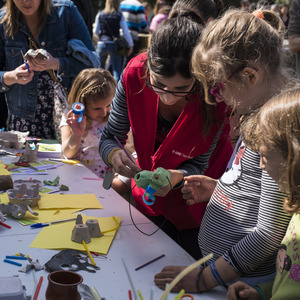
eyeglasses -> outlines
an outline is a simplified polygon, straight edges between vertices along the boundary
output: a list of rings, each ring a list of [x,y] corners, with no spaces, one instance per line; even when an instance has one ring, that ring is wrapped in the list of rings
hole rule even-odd
[[[215,98],[220,101],[222,100],[222,97],[220,93],[220,90],[224,87],[225,83],[226,82],[224,82],[220,83],[217,87],[210,87],[209,90],[210,94]]]
[[[150,83],[150,74],[148,73],[145,84],[146,84],[149,89],[154,91],[155,93],[160,94],[171,94],[174,96],[179,97],[183,97],[192,94],[194,94],[196,90],[194,85],[191,90],[186,92],[169,91],[154,85]]]
[[[209,93],[216,99],[220,101],[223,99],[220,93],[220,90],[225,86],[225,82],[222,82],[216,86],[210,87],[209,89]],[[239,68],[230,75],[227,80],[228,81],[236,74],[243,70],[246,67],[244,66],[243,66]],[[255,69],[257,72],[257,69],[253,67],[251,68]]]

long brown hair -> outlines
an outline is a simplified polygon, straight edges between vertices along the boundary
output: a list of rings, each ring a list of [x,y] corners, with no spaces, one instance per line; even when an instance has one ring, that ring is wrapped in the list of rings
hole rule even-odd
[[[15,33],[19,30],[19,18],[20,12],[13,1],[14,0],[6,0],[6,3],[4,7],[6,10],[5,14],[3,18],[0,22],[0,24],[6,23],[5,24],[5,31],[6,35],[13,38]],[[53,7],[52,0],[41,0],[40,6],[39,9],[39,22],[38,27],[40,28],[44,22],[48,14],[49,15],[50,15],[52,7]]]
[[[224,13],[222,17],[213,22],[211,22],[204,28],[198,44],[195,48],[192,58],[192,70],[195,76],[204,85],[205,99],[209,104],[214,101],[209,92],[209,88],[224,81],[224,79],[233,77],[242,83],[242,77],[241,72],[246,66],[258,65],[264,72],[266,78],[270,78],[269,82],[266,82],[266,88],[273,89],[278,87],[278,82],[281,82],[284,77],[282,65],[282,55],[283,29],[282,22],[278,15],[271,11],[267,11],[262,10],[263,15],[263,19],[257,17],[253,14],[248,12],[234,9],[230,9]]]
[[[277,171],[282,174],[283,180],[288,182],[283,182],[283,187],[287,187],[288,198],[285,202],[284,207],[288,213],[300,213],[300,85],[296,87],[285,91],[271,99],[260,109],[258,113],[251,116],[242,124],[241,129],[244,142],[255,151],[259,151],[260,147],[264,145],[269,149],[279,152],[285,160],[287,164],[280,170]]]
[[[100,99],[106,99],[109,97],[114,95],[116,90],[116,82],[114,78],[108,70],[101,69],[97,68],[88,68],[81,71],[75,79],[69,94],[68,97],[68,103],[70,104],[70,108],[75,102],[80,102],[86,106],[92,101],[97,101]],[[86,132],[90,129],[92,122],[91,120],[87,119]],[[107,121],[109,115],[108,113],[105,120]]]

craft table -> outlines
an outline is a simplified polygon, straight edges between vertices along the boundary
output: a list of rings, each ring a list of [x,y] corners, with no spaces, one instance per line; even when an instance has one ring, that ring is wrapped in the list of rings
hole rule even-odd
[[[122,220],[118,231],[106,256],[99,256],[94,258],[96,263],[100,268],[95,274],[84,271],[78,271],[83,277],[83,283],[91,287],[95,287],[104,299],[128,300],[128,291],[131,287],[121,260],[123,258],[128,268],[136,290],[140,290],[144,300],[150,299],[150,291],[153,287],[153,300],[158,300],[164,292],[155,286],[153,281],[154,275],[167,265],[189,265],[196,261],[161,230],[151,236],[147,236],[139,232],[134,226],[130,217],[128,202],[111,189],[107,190],[102,188],[102,181],[81,179],[84,177],[97,178],[90,170],[81,165],[71,165],[65,164],[55,169],[48,170],[48,175],[12,175],[13,180],[24,179],[53,180],[58,174],[63,184],[69,186],[70,191],[62,193],[79,194],[94,193],[102,205],[104,209],[90,210],[83,211],[87,216],[104,217],[121,216]],[[32,295],[34,285],[32,272],[24,273],[18,272],[20,267],[2,262],[6,255],[13,255],[19,252],[30,255],[34,260],[38,259],[43,266],[51,257],[60,251],[34,248],[30,248],[30,245],[41,229],[32,229],[28,226],[23,226],[15,220],[9,218],[6,222],[12,229],[0,226],[0,276],[11,276],[18,275],[27,291],[27,295]],[[150,234],[158,227],[131,205],[132,214],[135,224],[142,230]],[[213,300],[226,299],[226,291],[222,286],[205,293],[194,295],[194,299]],[[49,273],[44,270],[36,272],[37,278],[43,275],[44,279],[38,297],[39,300],[45,299],[45,293],[48,282],[47,277]],[[137,271],[134,269],[161,254],[166,254],[163,258]],[[1,156],[0,160],[5,164],[12,161],[13,157]],[[177,294],[170,294],[168,299],[174,299]]]

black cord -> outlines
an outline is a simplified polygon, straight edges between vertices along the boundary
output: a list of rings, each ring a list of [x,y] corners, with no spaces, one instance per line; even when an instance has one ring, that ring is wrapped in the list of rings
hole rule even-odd
[[[166,177],[168,181],[170,186],[171,186],[171,193],[170,206],[167,215],[165,219],[159,227],[154,232],[150,233],[150,234],[143,231],[139,228],[138,227],[135,223],[132,216],[131,206],[130,197],[129,198],[129,209],[130,217],[132,221],[133,224],[137,230],[143,234],[148,236],[152,236],[154,234],[163,227],[168,219],[172,206],[172,202],[173,200],[172,195],[172,191],[173,189],[170,181],[168,177]],[[134,188],[135,188],[136,184],[135,184],[131,190],[131,193]],[[141,212],[138,208],[137,209]]]

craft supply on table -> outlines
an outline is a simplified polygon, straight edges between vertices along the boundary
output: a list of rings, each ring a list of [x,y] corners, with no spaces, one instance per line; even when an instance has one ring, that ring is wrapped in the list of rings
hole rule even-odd
[[[135,271],[137,271],[150,264],[160,259],[161,258],[165,257],[165,254],[163,254],[151,260],[136,268]]]
[[[83,114],[85,107],[82,103],[77,102],[73,104],[72,107],[73,114],[78,115],[80,115],[79,119],[78,117],[78,122],[81,122],[83,117]]]
[[[71,218],[69,219],[59,220],[46,223],[38,223],[30,225],[31,228],[40,228],[54,224],[65,222],[76,220],[76,218]]]
[[[4,259],[3,262],[4,262],[18,266],[22,266],[22,264],[8,259]]]
[[[37,300],[40,289],[43,281],[43,276],[41,276],[37,285],[35,291],[34,295],[33,300]]]
[[[49,161],[56,161],[68,164],[75,165],[79,163],[80,162],[79,160],[69,159],[58,159],[52,158],[54,159],[49,159]]]
[[[0,225],[9,229],[11,229],[11,226],[8,225],[3,222],[0,221]]]

